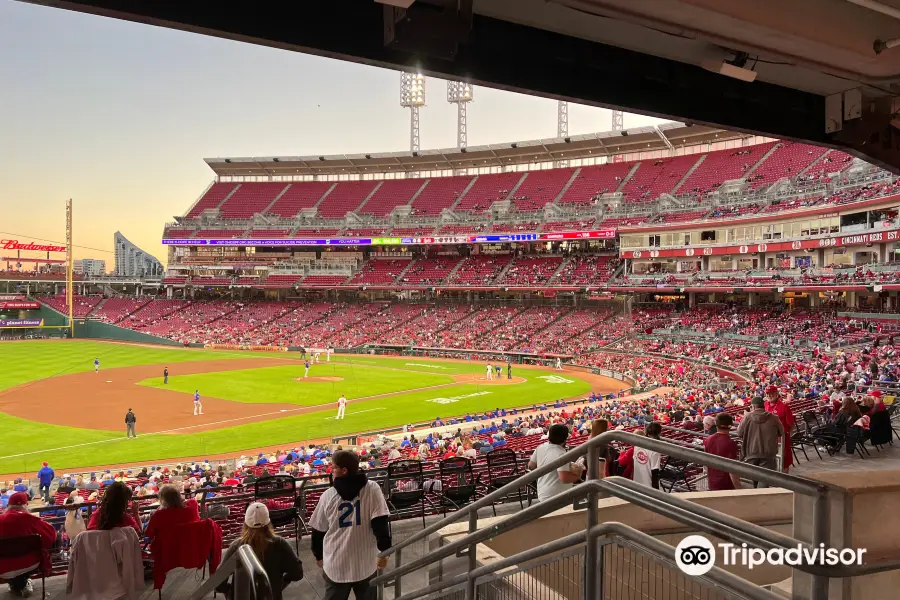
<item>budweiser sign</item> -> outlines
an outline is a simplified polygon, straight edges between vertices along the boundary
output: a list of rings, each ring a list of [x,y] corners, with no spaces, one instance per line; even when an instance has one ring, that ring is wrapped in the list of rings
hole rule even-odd
[[[17,240],[2,239],[4,240],[0,240],[0,247],[5,250],[45,251],[48,252],[66,252],[66,246],[48,245],[36,244],[32,242],[28,243],[21,243]]]

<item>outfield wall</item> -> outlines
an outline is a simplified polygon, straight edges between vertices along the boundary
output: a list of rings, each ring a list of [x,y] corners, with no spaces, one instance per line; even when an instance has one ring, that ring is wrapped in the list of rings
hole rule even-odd
[[[101,322],[92,320],[75,320],[75,338],[101,339],[179,347],[183,347],[182,343]]]

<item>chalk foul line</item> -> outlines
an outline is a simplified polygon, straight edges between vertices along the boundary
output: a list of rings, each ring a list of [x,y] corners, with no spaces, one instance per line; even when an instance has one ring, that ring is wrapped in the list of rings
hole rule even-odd
[[[379,408],[374,408],[357,411],[353,411],[346,416],[354,416],[358,414],[375,411],[384,410],[386,409],[383,407],[377,407]],[[337,416],[332,416],[330,417],[325,417],[324,421],[325,420],[335,420]]]

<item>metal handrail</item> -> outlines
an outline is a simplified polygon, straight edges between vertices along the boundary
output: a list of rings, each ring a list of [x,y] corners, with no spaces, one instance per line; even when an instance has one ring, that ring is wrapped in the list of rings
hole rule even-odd
[[[622,442],[720,470],[735,473],[747,479],[764,482],[775,487],[781,487],[800,494],[818,496],[826,493],[831,487],[823,483],[774,471],[735,460],[724,458],[694,449],[683,447],[676,444],[622,431],[608,431],[567,452],[555,460],[517,479],[446,517],[380,554],[385,557],[426,537],[482,508],[486,507],[524,486],[587,454],[589,450],[608,445],[613,442]]]
[[[813,497],[813,520],[811,545],[816,546],[828,541],[830,528],[830,511],[827,494],[833,487],[822,483],[725,458],[659,440],[621,431],[609,431],[594,438],[545,465],[515,480],[403,541],[379,555],[383,557],[395,554],[395,570],[375,578],[381,585],[394,574],[398,575],[394,583],[396,597],[401,595],[401,576],[412,569],[430,564],[441,557],[443,551],[432,552],[428,556],[401,567],[401,553],[402,549],[465,517],[469,519],[469,534],[464,540],[468,546],[469,571],[476,570],[475,547],[483,533],[478,532],[478,510],[491,504],[586,454],[590,480],[579,493],[587,492],[588,504],[588,532],[598,525],[596,501],[601,489],[627,497],[628,492],[608,484],[602,485],[595,481],[599,478],[599,447],[618,441],[723,471]],[[561,508],[555,497],[501,522],[508,527],[518,522],[539,516],[554,506]],[[812,574],[812,600],[826,600],[828,592],[828,575]],[[671,513],[674,519],[686,519],[685,513],[696,515],[707,509],[692,506],[689,510],[672,511],[664,506],[653,506],[662,514]],[[593,564],[596,559],[596,544],[588,544],[586,550],[586,564]],[[475,581],[470,579],[467,583],[466,600],[474,600]],[[586,589],[597,590],[597,573],[590,573]],[[717,525],[713,533],[720,535],[725,525],[713,522]],[[486,533],[497,533],[499,524]],[[570,495],[566,493],[560,501],[568,501]],[[891,564],[883,568],[888,570],[896,567]],[[736,540],[740,532],[734,532]],[[759,541],[767,539],[761,536]]]
[[[643,551],[674,567],[675,561],[675,548],[623,523],[615,522],[608,522],[594,526],[585,532],[575,533],[517,554],[440,581],[410,593],[396,597],[394,600],[413,600],[492,575],[504,570],[549,554],[557,553],[581,544],[589,544],[603,537],[624,539]],[[745,597],[754,600],[773,600],[781,597],[773,593],[717,567],[713,567],[708,573],[700,578],[709,581],[712,586],[719,586],[725,589],[738,591]],[[374,579],[373,584],[379,583],[378,579]]]
[[[200,600],[228,579],[233,573],[235,576],[235,589],[250,589],[253,600],[271,600],[273,596],[269,578],[258,558],[249,546],[241,545],[229,558],[222,563],[214,574],[191,594],[190,600]]]

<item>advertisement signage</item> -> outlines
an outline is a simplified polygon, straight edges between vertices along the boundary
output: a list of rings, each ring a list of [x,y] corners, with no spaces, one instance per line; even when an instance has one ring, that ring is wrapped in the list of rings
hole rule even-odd
[[[14,295],[6,294],[4,295],[0,295],[0,301],[18,301],[25,300],[25,295]]]
[[[43,325],[43,319],[0,319],[0,327],[39,327]]]
[[[4,302],[0,302],[0,309],[11,309],[32,310],[36,310],[40,308],[40,303],[31,301],[6,301]]]
[[[475,236],[456,235],[436,237],[317,238],[273,239],[243,239],[239,238],[217,239],[163,239],[162,244],[167,245],[190,246],[230,246],[255,247],[328,246],[378,246],[401,245],[462,244],[528,242],[598,239],[613,239],[617,236],[615,228],[589,231],[575,231],[544,233],[522,233],[479,235]]]
[[[7,250],[41,251],[44,252],[66,252],[66,246],[51,245],[35,244],[34,242],[22,243],[17,240],[9,239],[0,240],[0,248]]]

